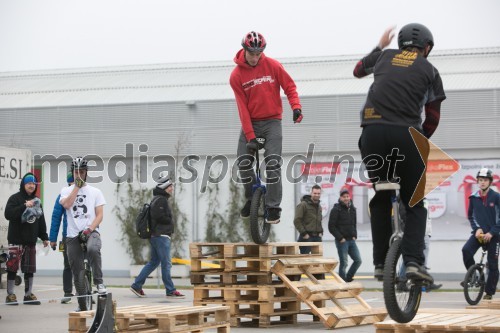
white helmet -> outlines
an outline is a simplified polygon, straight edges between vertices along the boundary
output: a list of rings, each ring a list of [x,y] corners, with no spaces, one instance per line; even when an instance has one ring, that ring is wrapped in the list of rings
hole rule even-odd
[[[172,185],[173,185],[173,183],[169,176],[162,176],[157,180],[158,186],[157,184],[157,188],[161,189],[165,189]]]

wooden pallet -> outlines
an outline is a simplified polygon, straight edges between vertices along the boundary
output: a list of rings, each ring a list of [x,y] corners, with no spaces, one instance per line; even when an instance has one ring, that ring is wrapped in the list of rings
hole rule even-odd
[[[252,284],[267,285],[277,282],[277,279],[273,280],[273,275],[271,272],[245,271],[223,272],[219,270],[207,270],[201,272],[191,271],[191,284],[195,285],[200,284],[207,284],[230,285],[245,284],[245,285]]]
[[[283,282],[292,291],[305,303],[310,307],[313,314],[317,316],[327,328],[335,328],[369,324],[383,320],[387,315],[386,309],[374,309],[360,297],[363,287],[361,283],[355,282],[346,283],[334,270],[338,263],[336,259],[322,258],[285,258],[277,261],[272,270]],[[311,282],[291,281],[289,275],[305,274]],[[346,299],[357,301],[357,304],[347,303],[342,302]],[[318,274],[325,274],[323,279],[317,279]],[[331,275],[333,280],[325,280],[324,278]]]
[[[415,317],[411,322],[403,324],[391,320],[387,320],[374,324],[377,333],[441,333],[445,332],[452,333],[462,333],[466,332],[470,333],[487,332],[500,332],[500,312],[493,310],[483,310],[479,311],[466,309],[435,309],[420,309]]]
[[[137,332],[160,333],[175,332],[179,333],[192,332],[203,332],[207,330],[215,330],[219,333],[226,333],[230,331],[229,314],[229,307],[219,305],[217,306],[170,306],[158,305],[154,306],[139,305],[117,308],[115,315],[115,328],[117,332]],[[69,315],[69,332],[74,333],[87,332],[88,328],[86,324],[87,319],[91,318],[95,315],[95,311],[86,311],[82,312],[71,312]]]
[[[490,300],[483,300],[478,304],[474,306],[466,306],[467,309],[500,309],[500,299],[494,299]]]
[[[290,242],[288,243],[268,243],[264,244],[246,243],[190,243],[190,259],[216,259],[239,258],[247,257],[268,258],[274,258],[276,259],[291,256],[322,256],[323,252],[322,242],[304,242],[300,243],[296,242]],[[304,255],[300,253],[299,246],[311,246],[311,255]]]
[[[234,301],[249,301],[272,302],[288,300],[292,298],[296,299],[296,296],[282,283],[274,283],[276,284],[264,285],[194,285],[194,301],[205,302],[224,300],[229,302]]]
[[[206,302],[198,301],[193,302],[196,305],[206,305],[219,303],[229,307],[230,317],[230,322],[231,326],[263,327],[271,327],[279,325],[294,324],[297,322],[297,316],[301,311],[301,302],[295,297],[289,297],[288,299],[279,301],[262,302],[256,301],[243,300],[235,301],[227,301],[223,300]]]

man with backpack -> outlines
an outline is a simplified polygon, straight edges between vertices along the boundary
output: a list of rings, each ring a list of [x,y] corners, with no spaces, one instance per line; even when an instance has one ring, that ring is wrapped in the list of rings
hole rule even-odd
[[[140,298],[146,296],[142,288],[148,276],[161,264],[162,279],[166,290],[166,298],[184,298],[185,296],[175,289],[171,276],[171,259],[170,255],[171,237],[174,231],[174,225],[173,216],[168,201],[172,194],[174,189],[173,183],[167,175],[159,179],[157,185],[153,190],[153,198],[150,204],[150,228],[151,236],[149,240],[150,244],[151,258],[149,262],[145,265],[129,289]]]

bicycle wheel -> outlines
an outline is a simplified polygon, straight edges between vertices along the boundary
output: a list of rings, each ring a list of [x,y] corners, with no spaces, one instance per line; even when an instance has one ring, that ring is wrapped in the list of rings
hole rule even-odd
[[[405,269],[400,267],[403,265],[403,259],[401,253],[401,239],[396,239],[390,247],[386,257],[384,268],[383,289],[384,299],[388,313],[392,319],[400,323],[406,323],[412,320],[415,316],[418,310],[421,298],[422,287],[420,283],[414,283],[406,278],[404,273]]]
[[[265,204],[265,195],[262,188],[258,187],[254,192],[252,197],[250,213],[250,226],[251,236],[254,242],[258,244],[262,244],[266,242],[269,236],[271,227],[269,223],[266,223],[265,218],[266,213]]]
[[[92,309],[92,293],[90,277],[90,272],[88,275],[86,270],[82,270],[79,274],[78,278],[78,282],[75,286],[78,293],[78,301],[80,310],[84,311]]]
[[[467,302],[471,305],[475,305],[479,303],[483,296],[484,291],[485,287],[485,278],[483,270],[480,265],[476,264],[469,268],[465,276],[464,283],[464,295]]]

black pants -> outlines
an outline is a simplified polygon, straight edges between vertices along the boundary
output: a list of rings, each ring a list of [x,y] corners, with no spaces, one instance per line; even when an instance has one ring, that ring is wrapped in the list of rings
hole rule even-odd
[[[424,172],[428,153],[428,144],[422,158],[413,140],[408,127],[388,125],[370,125],[365,127],[358,143],[365,166],[370,159],[366,157],[373,154],[381,156],[384,160],[393,153],[393,149],[397,149],[398,155],[404,156],[404,160],[391,165],[386,160],[382,167],[377,170],[367,166],[368,174],[372,182],[376,176],[382,181],[394,176],[399,177],[400,191],[401,200],[406,209],[406,217],[402,248],[403,259],[405,263],[414,262],[424,265],[424,240],[427,215],[427,211],[421,200],[411,208],[409,202],[421,177],[426,177]],[[373,244],[373,255],[374,265],[383,264],[389,247],[389,242],[392,231],[391,216],[392,212],[391,191],[381,191],[376,193],[370,203],[371,225]],[[421,180],[425,182],[425,178]]]

